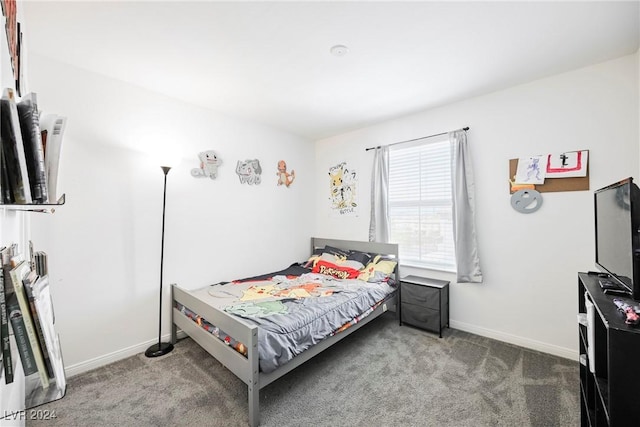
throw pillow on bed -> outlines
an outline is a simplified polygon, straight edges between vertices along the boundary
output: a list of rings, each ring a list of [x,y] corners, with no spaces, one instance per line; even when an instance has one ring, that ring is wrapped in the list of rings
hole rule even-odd
[[[325,260],[319,259],[315,264],[312,270],[313,273],[317,273],[326,275],[334,277],[341,279],[351,279],[356,278],[360,275],[360,270],[356,269],[343,265],[336,264]]]
[[[387,280],[393,273],[398,262],[383,259],[379,254],[360,272],[358,279],[369,282],[379,282]]]
[[[323,253],[319,258],[319,260],[327,261],[327,262],[339,265],[339,266],[348,267],[356,270],[360,270],[364,268],[364,264],[360,262],[353,260],[347,259],[339,255],[335,255],[327,253]]]
[[[348,255],[347,256],[347,260],[351,260],[360,262],[363,266],[368,265],[372,258],[370,254],[364,252],[356,251],[350,251]]]
[[[321,260],[344,267],[348,267],[356,270],[360,270],[364,268],[364,264],[358,261],[349,259],[342,255],[338,254],[326,253],[319,254],[315,254],[310,257],[304,267],[313,269],[316,264]]]
[[[341,249],[330,246],[326,246],[323,248],[316,248],[313,253],[309,258],[303,265],[304,268],[313,268],[316,262],[320,259],[321,255],[325,254],[332,255],[336,257],[336,259],[346,259],[349,253],[350,252]]]
[[[323,248],[323,253],[327,253],[339,256],[345,257],[350,253],[348,252],[350,251],[337,248],[330,246],[325,246],[324,250]]]

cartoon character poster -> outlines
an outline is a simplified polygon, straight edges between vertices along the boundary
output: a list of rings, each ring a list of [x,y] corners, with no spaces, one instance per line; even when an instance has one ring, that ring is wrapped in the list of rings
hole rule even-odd
[[[191,171],[191,175],[196,178],[201,177],[208,177],[211,179],[216,179],[218,172],[218,167],[222,164],[222,160],[218,156],[214,150],[209,150],[198,153],[198,157],[200,161],[200,168],[193,168]]]
[[[343,162],[329,168],[330,210],[333,216],[357,216],[357,186],[358,180],[356,171],[352,168],[347,167],[347,163]]]
[[[237,162],[236,172],[239,178],[241,185],[245,183],[249,185],[259,185],[261,181],[262,168],[258,159],[248,159],[246,160]]]
[[[287,163],[283,160],[279,160],[277,164],[277,171],[276,175],[278,176],[277,186],[281,186],[283,185],[288,188],[292,184],[295,179],[295,170],[287,171]]]
[[[22,96],[22,81],[21,77],[22,73],[21,66],[21,58],[22,38],[21,23],[17,22],[17,8],[18,4],[16,0],[1,0],[2,13],[5,18],[5,28],[11,65],[13,70],[14,79],[16,83],[16,91],[18,96]]]

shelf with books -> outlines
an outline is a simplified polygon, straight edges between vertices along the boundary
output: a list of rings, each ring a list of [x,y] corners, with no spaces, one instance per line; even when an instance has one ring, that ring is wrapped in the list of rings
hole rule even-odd
[[[28,409],[63,397],[66,391],[66,379],[59,337],[55,329],[55,319],[45,251],[34,252],[30,243],[28,255],[24,256],[18,249],[17,243],[0,249],[0,258],[2,266],[0,270],[0,334],[3,360],[0,367],[3,371],[4,377],[0,384],[0,390],[3,402],[17,386],[21,391],[21,400],[8,406],[3,405],[2,410],[6,413]]]
[[[56,208],[56,207],[64,205],[66,201],[66,196],[67,195],[63,194],[56,203],[22,204],[0,204],[0,209],[19,211],[37,212],[44,213],[54,213]]]
[[[47,109],[42,110],[36,93],[27,90],[26,68],[20,65],[27,46],[23,43],[21,27],[22,2],[3,1],[1,22],[6,24],[0,34],[0,54],[2,58],[0,96],[0,261],[0,393],[0,427],[25,425],[25,410],[63,396],[66,388],[66,381],[59,339],[54,326],[53,309],[46,270],[46,254],[34,252],[30,244],[30,217],[26,212],[54,213],[57,207],[65,204],[65,196],[58,188],[61,154],[67,118]],[[28,275],[23,280],[24,292],[22,304],[18,301],[12,278],[13,262],[5,263],[5,248],[12,241],[10,247],[17,245],[28,250],[22,260],[16,260],[16,265],[22,262],[29,263],[38,276]],[[34,323],[28,328],[26,317],[31,317]],[[37,353],[41,353],[43,359],[36,363]],[[21,359],[30,357],[26,364]],[[10,301],[11,310],[7,310]]]
[[[13,209],[42,211],[43,209],[24,207],[34,205],[56,205],[55,200],[59,200],[58,186],[59,166],[63,137],[66,127],[67,118],[55,113],[45,113],[39,110],[36,93],[30,93],[19,99],[12,88],[5,88],[0,99],[0,130],[2,142],[0,146],[0,203],[18,207]]]

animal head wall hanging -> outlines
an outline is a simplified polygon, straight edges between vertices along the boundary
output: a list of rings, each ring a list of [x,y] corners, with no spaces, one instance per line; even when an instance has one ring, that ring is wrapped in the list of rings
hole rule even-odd
[[[287,166],[285,160],[278,161],[277,171],[276,175],[278,176],[278,180],[277,185],[279,186],[284,185],[288,187],[292,184],[295,178],[295,171],[291,169],[291,172],[287,172]]]
[[[237,161],[236,173],[238,174],[241,184],[246,183],[250,185],[256,184],[257,185],[261,183],[261,179],[262,169],[258,159],[248,160],[242,161]]]
[[[217,176],[218,170],[218,166],[222,165],[222,161],[216,154],[213,150],[208,150],[198,154],[200,161],[200,168],[193,168],[191,171],[191,175],[197,178],[204,177],[208,177],[214,180]]]

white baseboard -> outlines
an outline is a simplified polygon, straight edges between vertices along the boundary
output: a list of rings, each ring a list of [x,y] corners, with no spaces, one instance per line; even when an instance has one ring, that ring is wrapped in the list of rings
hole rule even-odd
[[[65,367],[65,373],[68,378],[109,364],[143,352],[150,346],[158,341],[154,339],[138,344],[89,360]],[[183,331],[179,330],[176,338],[181,339],[187,336]],[[170,342],[170,334],[167,334],[161,338],[163,342]]]
[[[577,350],[557,346],[550,344],[513,335],[502,332],[484,328],[474,325],[458,321],[450,320],[450,327],[456,329],[493,339],[549,354],[568,359],[578,361],[579,355]]]
[[[451,320],[450,327],[456,329],[467,332],[530,349],[572,360],[578,361],[579,354],[576,350],[557,346],[493,330],[462,322]],[[155,339],[132,346],[83,362],[65,367],[65,372],[68,378],[109,364],[143,352],[151,345],[157,342]],[[187,337],[183,331],[178,330],[177,336],[178,340]],[[170,335],[168,334],[162,337],[162,340],[166,342],[170,340]]]

